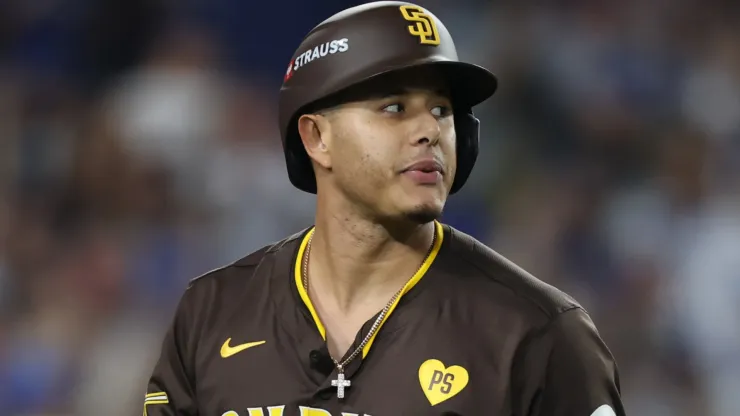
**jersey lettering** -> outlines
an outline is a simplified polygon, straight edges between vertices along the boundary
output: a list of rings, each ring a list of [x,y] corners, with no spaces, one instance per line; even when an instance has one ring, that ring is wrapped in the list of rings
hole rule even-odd
[[[265,414],[265,408],[257,407],[247,409],[247,416],[283,416],[284,412],[286,406],[283,405],[279,406],[271,406],[266,408],[267,412]],[[323,409],[301,406],[299,408],[301,416],[335,416],[328,411]],[[222,416],[240,416],[240,414],[232,409],[222,414]],[[342,412],[340,416],[360,416],[360,413],[352,413]],[[364,416],[372,416],[368,414],[361,414]]]
[[[285,406],[272,406],[267,408],[267,416],[283,416]],[[248,416],[266,416],[262,408],[247,408]]]

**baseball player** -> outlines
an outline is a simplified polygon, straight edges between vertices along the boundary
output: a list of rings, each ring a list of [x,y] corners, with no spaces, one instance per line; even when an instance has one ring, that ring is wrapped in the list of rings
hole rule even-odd
[[[616,363],[585,310],[572,298],[539,280],[473,238],[438,221],[448,196],[462,189],[478,157],[479,123],[471,109],[494,94],[498,79],[483,67],[459,61],[453,40],[442,22],[426,9],[410,3],[383,1],[346,9],[318,25],[304,39],[290,61],[280,93],[280,129],[289,177],[297,189],[316,194],[316,225],[192,281],[183,296],[148,385],[143,415],[274,416],[392,416],[425,415],[608,416],[623,415]]]

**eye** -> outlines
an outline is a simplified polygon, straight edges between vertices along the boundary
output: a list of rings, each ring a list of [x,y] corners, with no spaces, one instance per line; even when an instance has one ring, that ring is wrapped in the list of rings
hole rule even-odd
[[[387,105],[382,108],[382,112],[383,111],[391,113],[399,113],[404,111],[404,107],[403,104],[396,103],[394,104]]]
[[[446,106],[437,106],[433,108],[432,107],[431,113],[436,117],[442,118],[450,115],[451,111],[450,107]]]

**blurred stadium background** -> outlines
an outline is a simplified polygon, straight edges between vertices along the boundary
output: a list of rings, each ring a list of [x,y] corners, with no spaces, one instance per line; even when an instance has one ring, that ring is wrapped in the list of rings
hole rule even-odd
[[[6,0],[0,2],[0,415],[139,415],[145,383],[159,352],[161,338],[187,280],[311,224],[314,198],[292,189],[286,176],[275,116],[277,92],[293,49],[313,24],[358,1],[138,0]],[[717,0],[633,0],[487,1],[422,1],[448,24],[463,57],[481,63],[500,75],[499,93],[476,113],[483,121],[482,154],[467,189],[450,201],[444,221],[476,236],[539,277],[573,294],[588,308],[620,364],[624,397],[630,415],[740,416],[740,15],[738,2]]]

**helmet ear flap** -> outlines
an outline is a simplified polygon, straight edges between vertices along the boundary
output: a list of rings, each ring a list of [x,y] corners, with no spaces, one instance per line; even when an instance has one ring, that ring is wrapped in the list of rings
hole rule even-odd
[[[473,114],[472,109],[466,109],[466,111],[455,112],[455,123],[457,150],[457,170],[450,194],[454,194],[463,187],[471,173],[477,159],[479,151],[479,143],[480,121]]]

